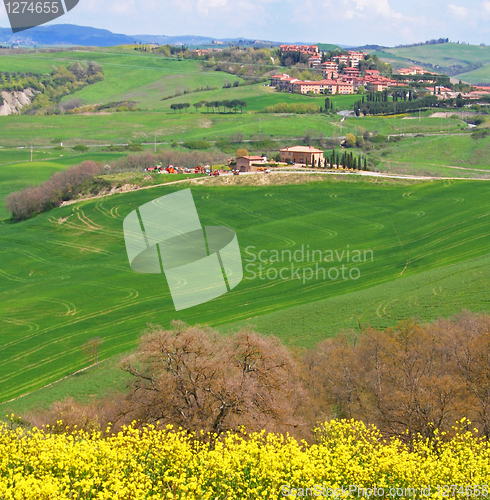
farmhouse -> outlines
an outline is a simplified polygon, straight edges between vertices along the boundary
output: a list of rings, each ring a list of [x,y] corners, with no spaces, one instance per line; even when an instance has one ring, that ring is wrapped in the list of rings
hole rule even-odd
[[[246,172],[255,171],[258,169],[253,165],[259,164],[263,164],[267,162],[267,158],[260,156],[242,156],[236,158],[236,169],[242,172]]]
[[[315,148],[311,146],[292,146],[294,147],[285,148],[280,150],[281,161],[284,162],[290,161],[290,162],[307,164],[312,165],[314,161],[317,166],[319,162],[323,163],[324,161],[323,151]]]

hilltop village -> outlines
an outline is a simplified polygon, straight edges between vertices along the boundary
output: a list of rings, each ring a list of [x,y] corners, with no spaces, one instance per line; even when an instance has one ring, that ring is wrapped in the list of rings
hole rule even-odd
[[[426,86],[424,90],[431,94],[436,94],[440,99],[455,98],[460,94],[443,83],[449,84],[449,78],[416,65],[396,70],[390,75],[383,75],[379,69],[366,69],[364,63],[370,56],[367,52],[349,50],[345,53],[332,55],[328,58],[319,49],[317,45],[281,45],[280,49],[283,56],[297,54],[301,56],[308,56],[308,69],[320,75],[322,79],[314,80],[303,80],[292,77],[287,73],[271,75],[271,85],[278,90],[304,94],[353,94],[359,92],[381,92],[391,88],[404,87],[411,85],[415,82],[422,83]],[[490,93],[490,87],[482,86],[475,86],[471,91],[461,96],[465,98],[473,98]]]

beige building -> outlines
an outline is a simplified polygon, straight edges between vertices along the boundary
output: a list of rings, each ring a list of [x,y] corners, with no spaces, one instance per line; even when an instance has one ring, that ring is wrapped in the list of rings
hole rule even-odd
[[[317,166],[319,161],[323,164],[324,160],[323,151],[319,149],[315,148],[311,146],[292,146],[294,147],[285,148],[280,150],[281,161],[283,162],[290,161],[295,163],[299,163],[312,165],[313,160]]]
[[[246,172],[255,171],[258,169],[254,165],[258,164],[262,164],[266,163],[267,159],[261,156],[244,156],[236,158],[236,166],[235,168],[241,172]]]

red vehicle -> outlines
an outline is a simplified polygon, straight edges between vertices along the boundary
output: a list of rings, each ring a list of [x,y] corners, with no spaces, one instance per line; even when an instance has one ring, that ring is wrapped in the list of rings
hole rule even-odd
[[[211,172],[211,175],[214,176],[218,176],[220,175],[220,171],[219,170],[215,170]]]
[[[239,175],[240,171],[238,170],[234,170],[233,173],[233,175]]]
[[[194,173],[197,174],[204,174],[204,170],[202,166],[201,166],[194,168]]]

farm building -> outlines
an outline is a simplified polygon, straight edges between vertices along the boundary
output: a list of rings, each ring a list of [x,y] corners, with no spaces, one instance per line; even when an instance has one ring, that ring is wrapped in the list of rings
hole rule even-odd
[[[280,150],[281,161],[284,162],[290,161],[296,163],[300,163],[312,165],[313,160],[317,165],[320,159],[321,163],[325,162],[324,161],[323,151],[319,149],[315,148],[311,146],[292,146],[294,147],[285,148]]]
[[[242,156],[236,158],[236,169],[242,172],[248,172],[258,170],[253,165],[266,163],[267,158],[260,156]]]

